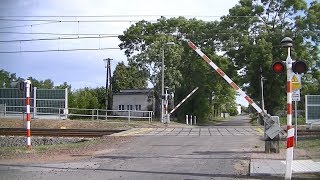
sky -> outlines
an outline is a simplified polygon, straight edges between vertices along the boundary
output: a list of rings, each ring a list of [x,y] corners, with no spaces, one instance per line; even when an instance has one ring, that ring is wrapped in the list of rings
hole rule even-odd
[[[118,46],[120,42],[116,36],[122,34],[128,28],[136,22],[143,19],[153,21],[163,16],[167,18],[182,16],[206,20],[218,20],[220,16],[228,14],[228,10],[238,3],[238,0],[211,1],[207,0],[164,0],[158,1],[142,0],[47,0],[0,0],[0,53],[0,68],[11,73],[16,73],[18,77],[26,78],[31,76],[39,80],[51,79],[56,86],[65,82],[72,85],[72,89],[77,89],[87,87],[98,87],[105,86],[106,76],[106,71],[103,59],[109,58],[113,59],[111,66],[113,71],[118,62],[127,61],[124,51],[120,51]],[[62,50],[73,49],[99,49],[101,48],[116,48],[114,49],[87,51],[34,52],[21,52],[24,51]],[[62,38],[93,37],[99,37],[104,36],[110,36],[112,37],[88,39],[64,39]],[[239,97],[236,102],[247,106],[246,101]],[[37,40],[35,39],[55,39],[53,40]],[[34,41],[19,41],[32,39]],[[93,16],[106,16],[104,17],[91,17]],[[14,53],[2,53],[4,52],[16,52]],[[73,17],[62,17],[64,16],[75,16]],[[204,16],[215,16],[213,17],[202,17]],[[53,33],[56,35],[42,33]],[[34,21],[25,21],[30,19]]]

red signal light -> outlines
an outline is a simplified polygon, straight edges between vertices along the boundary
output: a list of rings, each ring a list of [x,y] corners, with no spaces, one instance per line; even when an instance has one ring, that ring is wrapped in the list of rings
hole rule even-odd
[[[294,73],[296,73],[301,74],[306,72],[307,70],[307,66],[305,62],[301,61],[295,61],[292,65],[292,69]]]
[[[272,69],[274,73],[284,73],[285,69],[285,64],[283,62],[277,61],[278,62],[274,62],[272,65]]]

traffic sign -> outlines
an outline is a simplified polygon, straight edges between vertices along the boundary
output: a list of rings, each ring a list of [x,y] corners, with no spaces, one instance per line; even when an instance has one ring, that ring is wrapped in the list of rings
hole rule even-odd
[[[275,123],[272,125],[267,129],[266,129],[265,133],[272,139],[275,137],[280,134],[281,130],[282,130],[279,124]]]
[[[301,76],[302,75],[293,73],[291,81],[292,83],[292,90],[301,89]]]
[[[296,89],[292,91],[292,101],[300,101],[300,89]]]

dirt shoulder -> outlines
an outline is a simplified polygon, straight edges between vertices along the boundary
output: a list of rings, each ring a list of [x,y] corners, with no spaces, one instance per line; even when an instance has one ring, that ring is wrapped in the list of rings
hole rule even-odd
[[[40,128],[61,129],[59,128],[68,129],[116,129],[127,130],[127,129],[144,127],[148,128],[155,127],[164,127],[163,123],[156,121],[150,123],[147,121],[137,121],[131,120],[130,123],[126,120],[116,120],[118,121],[112,120],[113,121],[107,120],[57,120],[37,119],[32,119],[30,123],[31,123],[31,128]],[[0,118],[0,128],[26,128],[26,121],[21,119]],[[169,127],[186,127],[186,125],[178,123],[171,122]]]
[[[68,161],[92,157],[98,154],[105,153],[116,150],[118,148],[122,145],[129,142],[135,138],[133,137],[119,137],[105,136],[105,137],[93,139],[87,139],[83,142],[57,145],[37,146],[32,146],[32,150],[29,150],[25,147],[0,147],[0,163],[34,163]],[[148,121],[131,121],[129,124],[127,120],[110,121],[106,120],[63,120],[31,119],[31,132],[32,128],[65,129],[108,129],[127,130],[133,128],[142,128],[144,127],[149,128],[166,127],[160,122],[151,122],[150,125]],[[0,118],[0,128],[25,128],[26,124],[25,120],[19,119]],[[173,122],[168,127],[186,127],[186,125]]]
[[[106,153],[117,150],[122,145],[131,142],[135,137],[118,137],[106,136],[98,139],[93,139],[78,143],[66,144],[61,145],[39,146],[33,146],[31,150],[29,150],[25,147],[14,147],[0,148],[0,164],[21,164],[57,162],[68,162],[82,159],[87,158],[91,158],[97,155]]]

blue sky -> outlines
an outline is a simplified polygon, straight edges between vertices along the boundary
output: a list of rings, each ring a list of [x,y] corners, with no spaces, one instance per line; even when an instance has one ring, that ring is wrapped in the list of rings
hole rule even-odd
[[[96,34],[95,37],[99,34],[108,34],[117,35],[121,34],[131,25],[136,21],[144,19],[153,21],[157,19],[162,15],[168,18],[175,16],[184,16],[188,15],[187,18],[197,17],[198,19],[211,20],[216,20],[219,16],[226,15],[231,7],[237,4],[238,0],[213,1],[203,0],[178,0],[174,1],[170,0],[153,1],[147,0],[103,0],[34,0],[0,0],[0,13],[1,19],[15,19],[24,20],[28,19],[37,20],[54,20],[63,22],[53,22],[49,23],[42,21],[6,21],[0,20],[0,51],[26,51],[55,49],[112,48],[117,48],[120,42],[117,37],[112,37],[97,39],[86,39],[39,41],[19,42],[21,41],[1,43],[1,41],[6,41],[28,39],[49,39],[56,38],[77,37],[77,34]],[[15,74],[20,77],[25,78],[31,76],[39,80],[50,79],[54,81],[56,86],[66,81],[75,89],[86,87],[94,87],[105,86],[105,76],[106,72],[103,59],[108,58],[113,58],[112,64],[112,71],[119,61],[126,61],[123,51],[112,49],[114,50],[94,51],[48,52],[26,53],[0,53],[0,68]],[[58,17],[4,17],[2,16],[60,16]],[[60,17],[62,16],[113,16],[109,17]],[[86,20],[93,21],[101,20],[104,21],[109,20],[114,22],[85,22]],[[243,104],[248,104],[241,98],[237,98],[237,102]],[[55,33],[60,35],[36,34],[33,33]],[[30,34],[15,34],[12,32],[28,33]],[[130,15],[150,15],[143,17]],[[61,35],[62,34],[76,34],[71,36]],[[199,16],[218,16],[216,17],[201,17]],[[94,35],[80,35],[80,37]],[[120,15],[125,17],[117,17]]]

